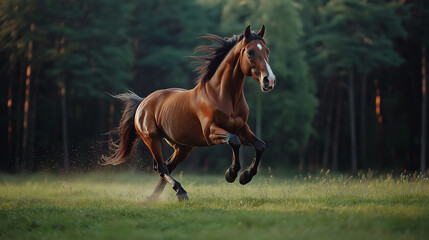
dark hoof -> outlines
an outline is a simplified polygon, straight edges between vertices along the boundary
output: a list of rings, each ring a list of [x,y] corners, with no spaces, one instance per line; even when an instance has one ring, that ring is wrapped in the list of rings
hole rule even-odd
[[[234,182],[237,176],[237,173],[235,172],[230,168],[228,168],[225,174],[225,178],[227,182],[231,183]]]
[[[179,193],[179,191],[176,195],[176,196],[179,201],[179,202],[184,201],[188,201],[189,199],[187,192]]]
[[[246,170],[241,173],[240,178],[239,180],[240,184],[244,185],[248,183],[252,180],[253,176],[249,171],[250,170]]]

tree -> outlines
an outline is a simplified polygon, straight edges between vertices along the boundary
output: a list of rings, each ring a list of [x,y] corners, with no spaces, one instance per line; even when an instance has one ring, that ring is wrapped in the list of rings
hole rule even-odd
[[[40,49],[37,44],[43,39],[43,34],[38,28],[37,24],[40,16],[33,14],[38,10],[38,5],[26,0],[20,0],[18,1],[3,1],[0,6],[1,23],[0,40],[4,43],[0,48],[0,52],[7,52],[10,57],[11,62],[6,65],[6,71],[10,72],[19,72],[17,75],[11,74],[8,88],[10,93],[13,86],[13,82],[18,82],[18,94],[16,104],[17,113],[23,111],[22,122],[20,117],[16,124],[16,144],[15,149],[22,151],[22,155],[16,152],[15,159],[15,169],[18,170],[23,167],[28,171],[32,171],[34,167],[33,150],[34,134],[35,118],[37,102],[38,74],[40,67]],[[9,93],[8,106],[9,119],[12,119],[13,96]],[[8,131],[8,140],[9,148],[13,149],[11,139],[13,127],[9,122]],[[24,96],[21,96],[22,87],[25,88]]]
[[[344,78],[347,74],[348,84],[349,100],[351,151],[351,167],[353,172],[357,172],[358,166],[355,101],[355,93],[354,82],[355,76],[361,75],[365,79],[367,74],[382,66],[396,66],[400,64],[402,60],[393,47],[393,39],[405,36],[405,32],[401,24],[400,19],[395,13],[393,5],[387,8],[385,4],[355,0],[331,0],[322,7],[321,14],[323,20],[317,35],[313,37],[312,41],[319,42],[319,50],[313,60],[318,64],[325,64],[325,72],[327,76],[337,75]],[[331,63],[326,66],[325,62]]]
[[[427,110],[428,106],[427,101],[427,58],[427,50],[429,43],[429,35],[426,30],[429,26],[429,21],[427,17],[429,13],[429,1],[416,0],[412,1],[405,1],[409,3],[410,13],[410,18],[407,19],[407,25],[410,30],[411,40],[420,43],[421,85],[421,102],[420,135],[420,159],[419,163],[420,167],[420,172],[425,174],[427,167],[426,168],[427,157],[426,153],[427,145],[426,139],[427,137]]]
[[[213,14],[193,1],[182,1],[166,0],[162,1],[152,0],[148,1],[134,0],[135,8],[131,22],[130,35],[133,40],[133,48],[135,57],[134,72],[135,88],[142,91],[143,93],[148,94],[158,89],[168,87],[179,87],[188,88],[192,87],[196,76],[193,72],[192,66],[188,57],[192,55],[193,50],[198,43],[197,37],[207,34],[214,21],[211,15]]]

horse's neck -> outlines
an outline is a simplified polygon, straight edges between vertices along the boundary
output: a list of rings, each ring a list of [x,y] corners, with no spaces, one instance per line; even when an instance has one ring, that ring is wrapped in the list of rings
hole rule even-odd
[[[228,54],[219,66],[212,78],[206,83],[212,88],[218,91],[219,95],[222,99],[226,99],[230,98],[234,105],[238,101],[243,92],[245,76],[242,72],[240,66],[240,55],[241,43],[238,43]]]

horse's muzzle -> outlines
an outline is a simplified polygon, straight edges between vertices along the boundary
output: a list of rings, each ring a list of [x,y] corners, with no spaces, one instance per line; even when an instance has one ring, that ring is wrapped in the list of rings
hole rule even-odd
[[[263,79],[261,86],[262,91],[265,92],[271,91],[274,87],[276,83],[275,77],[270,78],[266,76]]]

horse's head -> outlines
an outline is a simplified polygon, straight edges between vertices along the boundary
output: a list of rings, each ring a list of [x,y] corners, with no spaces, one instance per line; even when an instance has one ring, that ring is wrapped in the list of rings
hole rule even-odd
[[[267,92],[273,89],[276,83],[275,75],[273,73],[269,64],[269,50],[266,46],[263,37],[265,33],[265,25],[256,34],[251,32],[249,25],[245,30],[244,34],[243,43],[243,47],[241,51],[241,59],[240,63],[241,65],[241,69],[247,76],[251,76],[253,79],[259,83],[263,92]]]

